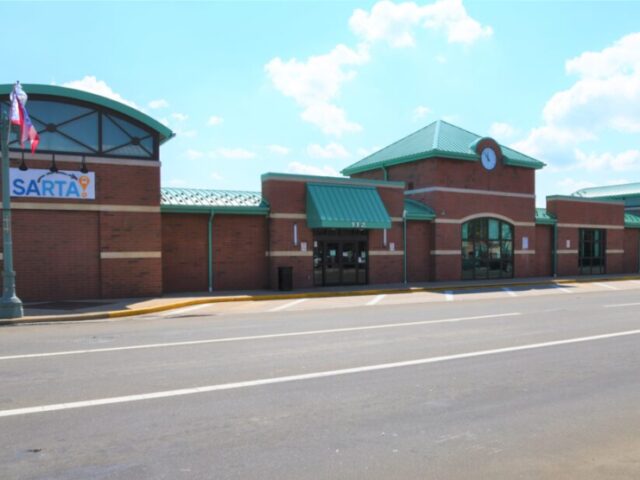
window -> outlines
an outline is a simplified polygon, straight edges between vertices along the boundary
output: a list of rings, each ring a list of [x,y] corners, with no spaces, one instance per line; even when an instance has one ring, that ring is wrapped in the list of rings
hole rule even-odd
[[[578,259],[579,265],[579,273],[588,275],[595,274],[601,274],[606,273],[606,266],[605,262],[606,258],[606,230],[602,229],[580,229],[579,234],[579,255]]]
[[[32,95],[29,100],[27,106],[32,121],[40,136],[39,152],[44,152],[147,159],[157,160],[159,140],[157,133],[147,127],[108,109],[91,104],[54,97]],[[9,146],[11,150],[21,150],[18,139],[18,133],[14,129],[10,138]],[[8,102],[4,102],[4,108],[8,108]]]
[[[493,218],[480,218],[464,223],[461,228],[462,248],[462,279],[472,279],[509,278],[513,277],[513,228],[509,223]]]

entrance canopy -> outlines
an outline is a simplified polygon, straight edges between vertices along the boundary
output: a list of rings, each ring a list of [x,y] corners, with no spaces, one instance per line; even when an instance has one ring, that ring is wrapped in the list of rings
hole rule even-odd
[[[307,183],[307,202],[306,209],[308,226],[313,229],[324,228],[373,229],[391,229],[391,220],[380,197],[376,188],[371,186],[363,186],[328,184],[321,184]]]

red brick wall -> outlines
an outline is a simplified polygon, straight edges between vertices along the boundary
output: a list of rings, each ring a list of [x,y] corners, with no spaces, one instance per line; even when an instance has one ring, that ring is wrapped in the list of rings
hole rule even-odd
[[[267,287],[267,233],[266,218],[262,216],[236,215],[215,215],[213,223],[213,287],[215,291],[243,289],[262,289]],[[164,213],[162,217],[162,239],[164,292],[208,291],[208,227],[209,215]]]
[[[95,298],[100,297],[100,262],[98,252],[99,241],[98,234],[98,213],[87,212],[30,211],[20,210],[12,213],[14,265],[16,280],[17,294],[24,301]]]
[[[640,272],[639,258],[640,242],[640,229],[624,229],[624,246],[623,267],[623,273],[636,273]]]
[[[535,262],[536,266],[535,271],[535,276],[550,276],[553,274],[552,269],[553,227],[544,225],[537,225],[535,228],[535,241],[536,247]]]
[[[624,204],[618,203],[595,201],[588,201],[583,199],[559,198],[549,197],[547,201],[547,211],[556,216],[558,224],[558,275],[579,275],[578,257],[579,239],[579,228],[594,228],[611,227],[606,229],[606,250],[624,250]],[[624,269],[624,255],[619,253],[606,253],[606,273],[622,273]],[[566,241],[570,242],[568,247]]]
[[[432,262],[430,253],[433,233],[433,225],[431,222],[419,221],[407,221],[407,276],[409,282],[424,282],[430,280],[430,271]]]
[[[101,257],[101,252],[159,252],[161,248],[160,212],[88,211],[82,207],[102,205],[111,205],[127,207],[159,207],[160,195],[160,171],[157,162],[149,161],[148,166],[116,164],[88,163],[87,168],[96,175],[96,200],[13,198],[12,203],[17,206],[27,203],[53,206],[57,204],[78,204],[78,210],[62,210],[14,209],[13,220],[15,268],[18,280],[18,295],[26,301],[129,296],[151,296],[161,294],[162,266],[160,258],[117,259]],[[51,164],[49,155],[42,154],[34,158],[27,154],[27,165],[31,168],[47,169]],[[60,154],[57,159],[58,169],[79,171],[80,163]],[[18,166],[18,160],[13,158],[12,167]]]
[[[163,292],[195,292],[208,290],[208,215],[163,213],[161,217],[162,229],[162,252]]]
[[[236,215],[217,215],[214,219],[213,225],[214,289],[219,290],[254,289],[262,289],[267,288],[267,268],[268,260],[265,254],[268,248],[267,235],[267,220],[265,216]]]

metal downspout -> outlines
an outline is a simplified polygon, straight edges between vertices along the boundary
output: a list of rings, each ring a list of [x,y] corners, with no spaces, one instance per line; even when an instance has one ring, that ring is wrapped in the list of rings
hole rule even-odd
[[[557,275],[557,249],[558,235],[557,224],[553,224],[553,234],[552,257],[552,272],[554,279]]]
[[[214,212],[215,211],[211,210],[208,222],[208,291],[213,293],[213,256],[212,233],[212,229],[214,216]]]
[[[407,228],[406,209],[403,212],[403,280],[404,284],[407,284]]]
[[[386,167],[384,166],[382,166],[383,173],[383,177],[385,181],[388,181],[388,171]]]

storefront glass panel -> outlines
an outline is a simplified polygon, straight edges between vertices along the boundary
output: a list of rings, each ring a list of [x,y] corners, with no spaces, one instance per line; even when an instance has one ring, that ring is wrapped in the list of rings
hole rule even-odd
[[[366,284],[368,280],[368,231],[357,230],[325,229],[327,230],[314,230],[314,285],[320,286]]]
[[[493,218],[480,218],[464,223],[461,228],[462,242],[462,279],[488,279],[513,277],[513,228],[509,223]]]

